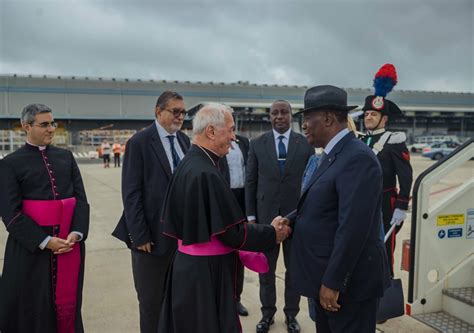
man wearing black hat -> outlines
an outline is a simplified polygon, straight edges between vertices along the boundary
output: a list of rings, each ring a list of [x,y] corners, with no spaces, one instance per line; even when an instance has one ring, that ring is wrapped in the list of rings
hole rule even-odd
[[[291,128],[292,113],[290,104],[282,99],[273,102],[270,108],[270,119],[272,126],[272,130],[251,141],[248,156],[246,175],[245,198],[248,221],[263,224],[270,224],[276,215],[285,215],[295,209],[301,188],[301,180],[307,161],[314,151],[301,134],[293,132]],[[269,263],[269,272],[259,275],[262,318],[256,326],[256,333],[267,333],[274,322],[274,316],[277,310],[276,303],[275,271],[280,250],[280,245],[265,253]],[[291,281],[292,277],[287,269],[285,273],[285,305],[283,310],[286,318],[285,322],[289,333],[300,333],[300,327],[296,317],[299,311],[300,296],[293,290]],[[286,240],[282,245],[285,266],[289,268],[290,241]]]
[[[285,218],[277,217],[281,223],[293,225],[293,234],[290,265],[294,288],[299,294],[316,300],[316,327],[318,333],[331,332],[375,332],[376,323],[377,299],[381,297],[389,284],[388,264],[381,234],[382,171],[379,163],[370,149],[354,136],[347,128],[347,113],[356,107],[347,105],[347,95],[345,91],[333,86],[325,85],[311,88],[306,91],[304,101],[304,111],[303,130],[308,141],[312,146],[325,148],[318,165],[302,192],[296,211]]]
[[[405,142],[407,138],[403,132],[390,132],[385,129],[389,116],[403,115],[401,111],[397,105],[391,101],[380,96],[371,95],[366,97],[363,109],[364,113],[364,123],[367,130],[366,136],[362,139],[373,151],[377,156],[382,168],[383,174],[383,195],[382,206],[384,230],[386,234],[392,225],[397,225],[396,231],[398,232],[407,215],[406,213],[408,206],[413,176],[409,152]],[[393,272],[395,240],[396,232],[394,232],[388,239],[386,243],[386,249],[390,264],[391,275],[393,276]],[[399,182],[400,191],[397,190],[397,177]]]

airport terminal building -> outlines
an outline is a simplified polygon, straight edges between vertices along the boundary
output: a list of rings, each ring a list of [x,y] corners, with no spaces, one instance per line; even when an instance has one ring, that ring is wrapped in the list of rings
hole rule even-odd
[[[59,124],[56,144],[67,146],[98,145],[105,136],[114,140],[124,141],[137,130],[149,125],[154,118],[154,107],[158,96],[165,90],[174,90],[183,95],[189,114],[185,120],[185,129],[190,129],[192,116],[203,103],[210,102],[226,103],[234,108],[236,115],[237,131],[251,138],[270,129],[268,110],[273,100],[282,99],[290,102],[294,112],[302,108],[303,96],[307,86],[258,85],[245,82],[228,83],[214,82],[162,81],[129,79],[47,76],[38,76],[0,75],[0,151],[16,150],[18,143],[23,141],[20,126],[19,116],[24,106],[31,103],[42,103],[51,107]],[[390,93],[390,99],[397,103],[406,116],[392,119],[388,128],[406,132],[409,140],[420,135],[447,134],[462,137],[474,137],[474,93],[460,93],[421,91],[396,91]],[[360,89],[346,88],[349,96],[349,104],[362,106],[366,95],[372,94],[372,89]],[[294,119],[295,126],[298,126],[298,119]],[[362,131],[362,118],[359,122]]]

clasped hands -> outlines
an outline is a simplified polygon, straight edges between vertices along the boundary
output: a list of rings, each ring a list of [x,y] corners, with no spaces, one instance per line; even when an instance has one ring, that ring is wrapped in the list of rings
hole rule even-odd
[[[278,244],[282,242],[287,238],[288,238],[292,231],[291,227],[288,225],[290,225],[290,221],[288,219],[281,216],[276,216],[273,220],[271,224],[275,229],[276,233],[276,241]]]
[[[51,237],[46,246],[46,248],[50,249],[55,254],[63,254],[72,251],[73,248],[75,243],[79,240],[79,235],[75,233],[70,233],[67,237],[67,239],[63,239],[58,237]]]

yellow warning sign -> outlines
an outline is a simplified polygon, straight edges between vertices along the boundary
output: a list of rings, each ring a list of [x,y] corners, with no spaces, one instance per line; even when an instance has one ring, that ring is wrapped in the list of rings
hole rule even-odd
[[[453,214],[449,215],[439,215],[437,218],[437,226],[457,225],[461,225],[464,224],[464,214]]]

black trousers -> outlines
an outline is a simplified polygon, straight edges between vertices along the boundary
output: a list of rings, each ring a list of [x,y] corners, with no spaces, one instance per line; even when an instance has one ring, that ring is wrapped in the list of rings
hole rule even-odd
[[[244,272],[245,270],[243,265],[239,262],[237,263],[236,272],[236,299],[239,303],[241,299],[241,295],[243,291],[244,276]],[[238,189],[232,189],[232,191],[238,202],[243,212],[245,213],[245,191],[242,187]]]
[[[114,167],[118,167],[116,166],[120,167],[120,160],[121,158],[120,153],[114,153]]]
[[[341,307],[338,312],[328,312],[322,308],[318,299],[316,303],[316,333],[373,333],[376,329],[376,316],[378,300],[376,297],[362,302],[341,304]]]
[[[276,312],[276,297],[275,274],[280,248],[280,246],[276,246],[273,251],[265,253],[269,264],[269,272],[264,274],[259,274],[260,290],[261,311],[263,317],[273,317]],[[293,289],[289,270],[287,269],[285,273],[285,289],[284,293],[285,301],[285,305],[283,310],[286,316],[296,317],[299,311],[300,296]],[[285,267],[287,268],[290,266],[289,262],[290,258],[291,240],[288,239],[283,242],[283,251]]]
[[[140,333],[156,333],[158,329],[159,313],[160,315],[165,290],[166,280],[170,265],[175,249],[170,250],[165,255],[161,256],[153,255],[142,251],[136,250],[131,251],[132,268],[135,287],[139,303],[140,321]]]

